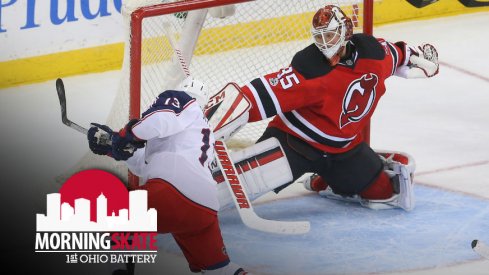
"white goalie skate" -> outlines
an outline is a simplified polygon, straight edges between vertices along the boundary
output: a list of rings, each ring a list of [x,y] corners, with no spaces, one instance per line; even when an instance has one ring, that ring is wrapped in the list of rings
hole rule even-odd
[[[359,203],[365,207],[378,210],[383,209],[401,208],[407,211],[411,211],[415,206],[413,174],[415,169],[414,159],[409,155],[405,153],[381,151],[377,151],[384,164],[384,170],[388,175],[393,185],[394,193],[395,193],[391,198],[383,200],[374,200],[364,199],[357,195],[349,196],[345,196],[337,194],[333,191],[331,187],[320,181],[313,180],[319,175],[313,174],[305,179],[302,183],[307,190],[318,192],[319,195],[330,199]]]
[[[384,153],[379,153],[384,163],[384,170],[389,176],[393,185],[395,194],[390,198],[385,200],[370,200],[362,199],[361,204],[366,207],[373,209],[380,209],[401,208],[407,211],[411,211],[415,207],[414,186],[413,177],[415,166],[413,158],[405,153],[393,153],[386,152]]]

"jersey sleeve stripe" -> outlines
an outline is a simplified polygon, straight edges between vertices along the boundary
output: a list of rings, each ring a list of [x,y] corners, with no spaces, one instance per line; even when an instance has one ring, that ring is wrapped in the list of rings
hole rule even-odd
[[[265,87],[269,95],[272,100],[274,106],[275,112],[275,114],[280,113],[282,113],[282,111],[278,100],[275,94],[269,84],[267,80],[262,76],[260,79],[262,83]]]
[[[253,97],[257,104],[256,104],[260,114],[262,120],[267,118],[264,108],[263,110],[263,103],[262,103],[257,91],[254,86],[250,83],[245,86],[251,91],[251,92],[253,95]]]
[[[271,117],[277,114],[278,109],[277,111],[276,105],[273,98],[274,96],[273,92],[271,89],[267,89],[266,84],[265,85],[266,81],[263,77],[255,79],[249,83],[254,87],[260,100],[262,106],[267,118]]]
[[[387,42],[387,44],[392,54],[393,61],[393,65],[391,75],[394,75],[397,69],[399,57],[399,54],[396,49],[391,43]]]
[[[351,143],[351,140],[345,140],[341,141],[341,139],[336,138],[336,141],[323,136],[315,132],[297,118],[292,112],[287,112],[282,117],[287,126],[294,126],[288,128],[292,128],[291,129],[302,137],[307,137],[306,140],[312,141],[321,144],[335,148],[343,148],[347,146]]]
[[[309,142],[317,142],[311,138],[299,129],[292,123],[287,119],[286,114],[280,113],[279,112],[279,116],[288,128],[301,137],[305,140]]]
[[[296,111],[292,111],[292,114],[304,125],[309,129],[318,135],[325,138],[330,140],[339,142],[343,142],[347,141],[348,142],[354,140],[356,137],[356,135],[352,137],[347,138],[339,137],[327,134],[316,127],[307,120]]]
[[[196,100],[195,98],[192,98],[190,101],[183,106],[182,110],[186,109],[189,105],[197,101]]]

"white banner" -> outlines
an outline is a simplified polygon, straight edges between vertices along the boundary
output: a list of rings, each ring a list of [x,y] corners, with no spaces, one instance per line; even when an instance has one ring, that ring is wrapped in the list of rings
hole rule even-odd
[[[122,0],[0,0],[0,62],[17,59],[97,46],[119,42],[123,41],[122,15],[120,13]]]

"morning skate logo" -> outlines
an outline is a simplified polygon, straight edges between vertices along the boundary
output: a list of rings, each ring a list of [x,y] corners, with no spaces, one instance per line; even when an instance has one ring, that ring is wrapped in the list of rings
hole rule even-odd
[[[376,95],[376,91],[375,89],[378,82],[378,77],[374,74],[364,74],[361,78],[356,80],[351,83],[344,97],[342,107],[342,112],[339,121],[340,129],[347,125],[353,122],[357,122],[367,115],[374,103]]]
[[[36,214],[36,225],[35,252],[44,253],[66,253],[66,263],[154,263],[156,257],[157,213],[155,209],[148,209],[148,196],[146,190],[128,191],[122,182],[115,176],[107,172],[99,170],[87,170],[78,173],[69,178],[63,185],[58,193],[46,194],[46,214]]]

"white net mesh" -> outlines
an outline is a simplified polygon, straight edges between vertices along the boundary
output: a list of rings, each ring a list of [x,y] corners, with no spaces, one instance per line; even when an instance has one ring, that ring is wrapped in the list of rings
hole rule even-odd
[[[363,24],[363,0],[330,1],[320,0],[260,0],[235,5],[235,14],[226,18],[214,18],[204,10],[188,12],[184,11],[163,15],[144,18],[142,22],[141,63],[141,95],[140,100],[142,113],[152,103],[157,95],[167,89],[174,87],[183,76],[180,63],[175,60],[175,48],[182,53],[192,75],[207,84],[212,93],[218,92],[227,82],[235,82],[240,86],[261,75],[276,71],[289,65],[294,53],[312,43],[310,33],[312,17],[318,9],[330,3],[339,5],[354,22],[355,32],[361,32]],[[131,65],[129,61],[129,43],[126,44],[123,72],[120,89],[111,110],[107,124],[116,129],[120,128],[128,121],[129,111],[129,76],[131,72]],[[128,174],[122,163],[117,163],[106,157],[99,158],[90,154],[83,159],[75,169],[100,168],[114,172],[124,177]],[[251,144],[262,134],[267,122],[249,123],[228,142],[230,148]],[[163,1],[128,1],[126,11],[133,11],[138,7],[162,2]],[[129,32],[129,15],[125,15],[126,25]],[[201,19],[205,19],[200,30]],[[128,33],[127,43],[132,36]],[[220,1],[214,1],[217,6]]]

